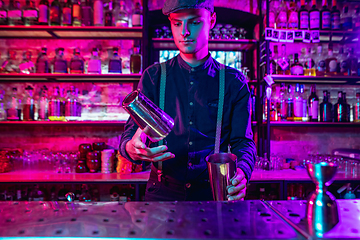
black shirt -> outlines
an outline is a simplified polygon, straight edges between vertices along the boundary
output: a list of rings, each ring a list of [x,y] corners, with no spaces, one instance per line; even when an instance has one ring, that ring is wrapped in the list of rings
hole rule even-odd
[[[217,108],[219,96],[219,73],[220,63],[210,57],[202,64],[196,67],[190,66],[178,55],[166,62],[167,75],[165,99],[165,112],[174,119],[174,126],[170,134],[165,138],[169,152],[175,154],[175,158],[163,161],[163,175],[170,175],[183,183],[209,179],[205,157],[214,153],[217,113]],[[226,67],[225,82],[225,93],[220,152],[227,152],[230,144],[232,154],[238,155],[237,167],[241,168],[249,181],[255,163],[256,149],[251,128],[250,103],[250,92],[244,76],[236,69]],[[154,64],[145,70],[139,84],[139,88],[150,100],[159,106],[159,96],[161,69],[160,64]],[[122,156],[135,163],[141,163],[141,161],[133,161],[126,152],[125,146],[135,133],[138,127],[130,117],[125,126],[124,132],[121,136],[120,145],[120,152]],[[157,163],[153,164],[157,168]]]

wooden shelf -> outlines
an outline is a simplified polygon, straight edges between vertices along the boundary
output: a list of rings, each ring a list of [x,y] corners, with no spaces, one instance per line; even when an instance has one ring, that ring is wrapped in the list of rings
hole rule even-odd
[[[209,50],[230,51],[235,51],[250,50],[256,47],[257,41],[255,40],[250,39],[228,40],[223,39],[215,40],[210,39],[209,42]],[[153,38],[152,41],[152,45],[154,49],[161,50],[178,50],[178,49],[175,44],[173,39],[169,39]]]
[[[52,126],[122,126],[126,123],[125,119],[124,121],[108,121],[104,120],[102,121],[0,121],[0,126]]]
[[[17,81],[21,82],[26,81],[59,81],[63,82],[72,81],[78,81],[85,82],[83,81],[92,82],[137,82],[141,79],[141,74],[39,74],[35,73],[33,74],[0,74],[0,81]]]
[[[143,35],[142,36],[143,27],[116,27],[88,26],[84,27],[50,26],[0,26],[0,38],[41,38],[70,39],[141,39]]]
[[[360,76],[306,76],[284,75],[272,75],[273,80],[277,83],[294,83],[315,84],[338,84],[342,85],[345,84],[349,84],[353,85],[360,84]]]
[[[351,127],[349,128],[356,127],[360,127],[360,123],[348,122],[295,122],[277,121],[272,121],[271,123],[270,121],[270,126],[275,127]],[[266,125],[266,123],[263,123],[263,125]]]

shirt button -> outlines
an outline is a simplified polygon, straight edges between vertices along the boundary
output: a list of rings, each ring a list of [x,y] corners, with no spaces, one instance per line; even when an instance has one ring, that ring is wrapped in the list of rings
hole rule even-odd
[[[193,85],[195,83],[192,81],[191,80],[190,85]]]
[[[191,184],[189,183],[187,183],[185,184],[186,188],[190,188],[191,186]]]
[[[193,102],[188,103],[191,105],[189,106],[193,106]]]
[[[187,166],[190,166],[191,168],[192,164],[191,162],[187,164],[189,165]]]
[[[191,121],[188,123],[191,125],[194,123]]]
[[[190,145],[192,145],[194,143],[190,141],[189,144]]]
[[[191,71],[194,72],[196,70],[193,68],[191,68]]]

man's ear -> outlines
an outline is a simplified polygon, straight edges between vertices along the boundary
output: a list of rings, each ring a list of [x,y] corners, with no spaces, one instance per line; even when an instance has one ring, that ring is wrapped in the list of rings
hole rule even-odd
[[[216,23],[216,12],[213,12],[210,17],[210,29],[214,28],[214,27]]]

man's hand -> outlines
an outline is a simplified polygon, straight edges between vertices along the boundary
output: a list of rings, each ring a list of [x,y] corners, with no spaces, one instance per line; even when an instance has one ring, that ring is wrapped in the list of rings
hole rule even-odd
[[[246,190],[246,185],[247,181],[243,172],[240,168],[237,168],[237,171],[235,175],[231,180],[231,185],[227,187],[228,193],[229,195],[227,196],[229,201],[238,200],[242,200],[245,198]]]
[[[168,149],[166,145],[162,145],[157,147],[150,148],[145,145],[147,137],[145,133],[139,128],[138,129],[131,140],[126,143],[126,151],[130,157],[131,159],[145,161],[154,162],[167,160],[175,157],[175,155],[169,152],[164,152]],[[156,141],[160,141],[162,139],[155,139]]]

